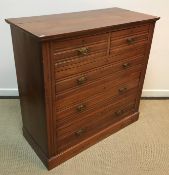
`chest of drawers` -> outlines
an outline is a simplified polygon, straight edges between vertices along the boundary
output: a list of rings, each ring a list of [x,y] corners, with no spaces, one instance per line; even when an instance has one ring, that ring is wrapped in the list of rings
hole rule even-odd
[[[5,20],[10,24],[11,29],[14,53],[22,116],[23,122],[23,134],[32,147],[49,170],[94,144],[137,120],[139,115],[138,108],[150,50],[155,22],[160,18],[152,16],[121,9],[117,8],[98,10],[75,13],[52,15],[36,17],[14,18]]]

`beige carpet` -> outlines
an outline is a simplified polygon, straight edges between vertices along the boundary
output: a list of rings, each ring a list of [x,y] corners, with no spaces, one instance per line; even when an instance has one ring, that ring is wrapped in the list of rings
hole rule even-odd
[[[28,144],[22,135],[22,124],[19,105],[19,100],[0,100],[0,175],[169,175],[169,101],[167,100],[160,101],[152,100],[145,100],[141,102],[140,112],[141,110],[140,120],[106,139],[59,166],[50,171],[46,169]]]

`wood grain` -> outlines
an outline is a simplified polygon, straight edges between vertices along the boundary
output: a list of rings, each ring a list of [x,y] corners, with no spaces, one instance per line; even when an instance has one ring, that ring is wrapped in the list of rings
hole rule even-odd
[[[31,17],[19,18],[7,19],[6,21],[9,23],[21,28],[34,35],[40,38],[50,38],[55,36],[64,35],[68,33],[73,33],[81,31],[88,31],[95,29],[101,29],[107,27],[117,26],[125,24],[140,22],[147,21],[154,21],[160,18],[157,17],[148,15],[118,8],[108,8],[110,9],[106,9],[87,11],[74,13],[60,14],[41,16]]]

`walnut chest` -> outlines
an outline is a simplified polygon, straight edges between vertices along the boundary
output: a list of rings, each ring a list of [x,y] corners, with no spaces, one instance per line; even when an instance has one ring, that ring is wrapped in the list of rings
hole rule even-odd
[[[8,19],[6,20],[10,25],[11,29],[14,53],[22,116],[23,122],[23,135],[49,170],[63,162],[79,153],[83,150],[130,124],[137,120],[139,115],[138,109],[152,40],[155,23],[159,18],[154,16],[147,15],[117,8],[106,9],[63,14]]]

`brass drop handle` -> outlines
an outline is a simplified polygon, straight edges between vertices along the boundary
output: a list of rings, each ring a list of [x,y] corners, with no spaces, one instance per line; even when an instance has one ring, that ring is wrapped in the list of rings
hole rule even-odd
[[[124,112],[123,110],[119,110],[115,112],[115,115],[118,116],[122,115]]]
[[[119,93],[123,93],[123,92],[127,91],[127,87],[121,87],[123,88],[119,88]]]
[[[87,81],[87,77],[85,76],[83,76],[77,79],[77,84],[79,85],[83,84]]]
[[[82,112],[86,110],[86,105],[84,104],[79,104],[81,105],[77,106],[77,108],[76,108],[78,112]]]
[[[78,49],[77,48],[78,55],[83,56],[84,56],[88,55],[89,51],[89,49],[85,47],[83,47]]]
[[[76,136],[80,136],[87,131],[83,128],[82,128],[77,131],[75,133]]]
[[[134,38],[127,38],[127,43],[129,44],[133,44],[134,42]]]
[[[128,68],[130,65],[130,63],[125,63],[121,66],[125,69]]]

